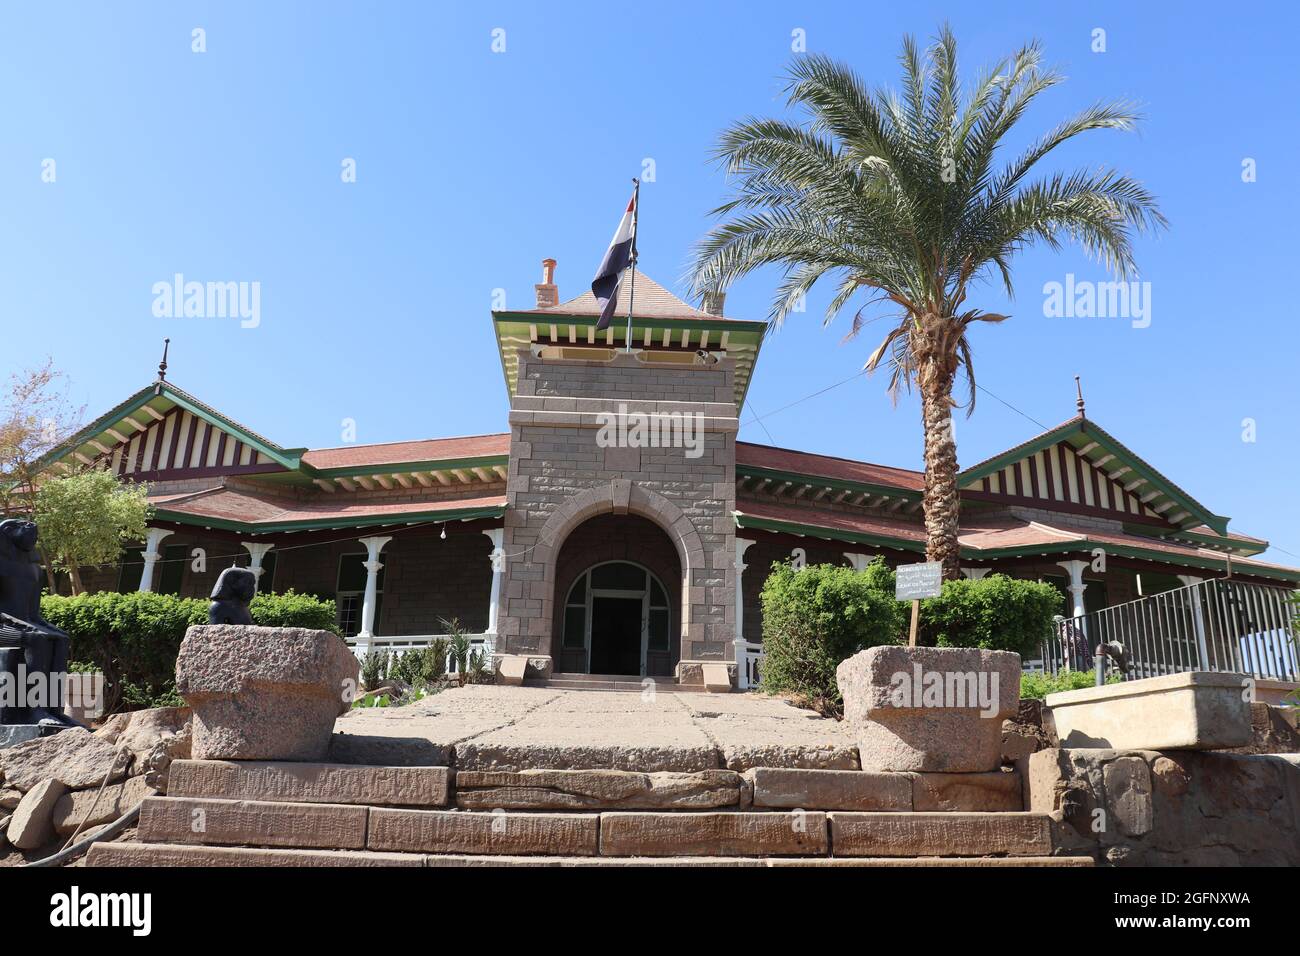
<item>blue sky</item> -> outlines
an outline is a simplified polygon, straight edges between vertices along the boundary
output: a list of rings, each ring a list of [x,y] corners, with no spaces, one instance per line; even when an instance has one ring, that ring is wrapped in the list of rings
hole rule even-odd
[[[1293,231],[1298,206],[1294,5],[1101,4],[947,3],[363,4],[289,3],[4,4],[0,13],[0,293],[6,344],[0,366],[5,375],[52,355],[93,417],[152,379],[164,335],[172,338],[171,380],[285,446],[338,446],[343,418],[355,419],[362,443],[505,430],[506,396],[489,323],[494,290],[504,288],[510,308],[530,307],[542,257],[555,256],[562,299],[588,284],[645,158],[654,160],[654,181],[642,187],[641,267],[671,288],[726,188],[708,153],[722,127],[744,115],[784,115],[781,80],[798,29],[810,50],[844,59],[873,83],[895,83],[901,35],[929,36],[946,17],[958,32],[966,75],[1034,36],[1070,80],[1039,100],[1014,147],[1096,99],[1134,98],[1147,116],[1139,134],[1091,134],[1057,153],[1046,169],[1108,164],[1142,178],[1159,197],[1172,228],[1136,247],[1143,279],[1151,283],[1151,321],[1043,317],[1044,283],[1106,277],[1078,251],[1029,250],[1016,261],[1016,301],[986,284],[971,301],[1014,318],[974,333],[978,380],[995,395],[1048,427],[1074,414],[1073,375],[1082,374],[1090,416],[1242,531],[1274,540],[1273,560],[1300,565],[1300,521],[1291,499],[1298,463]],[[914,400],[891,407],[882,377],[860,379],[786,407],[857,372],[874,345],[874,324],[861,340],[841,345],[847,318],[822,328],[823,293],[763,346],[741,438],[917,468],[922,438]],[[260,282],[260,323],[155,317],[152,287],[179,272],[191,280]],[[985,394],[972,418],[956,426],[963,466],[1036,434],[1039,426]],[[777,276],[756,274],[730,291],[729,315],[763,319]],[[206,53],[191,52],[195,27],[206,31]],[[357,182],[341,181],[346,158],[356,160]],[[1257,181],[1242,182],[1244,159],[1255,160]],[[1106,52],[1092,52],[1094,29],[1105,30]],[[1243,419],[1255,421],[1256,441],[1243,441]],[[55,182],[42,182],[44,160],[54,159]],[[505,52],[493,52],[493,30],[504,30]]]

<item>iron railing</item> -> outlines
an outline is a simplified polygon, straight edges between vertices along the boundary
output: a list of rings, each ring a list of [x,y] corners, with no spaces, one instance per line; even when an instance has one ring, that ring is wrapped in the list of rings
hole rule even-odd
[[[1085,670],[1094,668],[1093,652],[1102,643],[1116,642],[1122,646],[1131,666],[1125,677],[1132,679],[1196,670],[1242,673],[1259,679],[1300,680],[1294,619],[1296,612],[1291,590],[1225,579],[1213,579],[1057,622],[1052,635],[1042,648],[1042,668],[1053,675],[1062,670]]]

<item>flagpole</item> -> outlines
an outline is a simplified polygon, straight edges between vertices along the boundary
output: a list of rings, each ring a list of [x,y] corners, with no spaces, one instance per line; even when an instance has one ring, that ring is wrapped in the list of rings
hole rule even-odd
[[[637,255],[637,232],[639,212],[639,179],[633,177],[634,189],[631,249],[630,254],[630,266],[631,272],[629,292],[629,304],[625,345],[625,350],[630,353],[631,347],[633,308]]]

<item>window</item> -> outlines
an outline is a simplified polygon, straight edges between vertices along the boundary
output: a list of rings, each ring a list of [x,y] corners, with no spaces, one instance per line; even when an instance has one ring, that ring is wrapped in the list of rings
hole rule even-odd
[[[580,650],[587,646],[588,620],[591,613],[591,597],[611,592],[620,597],[642,597],[645,648],[652,651],[666,651],[670,649],[671,610],[665,589],[656,577],[644,567],[628,562],[611,562],[595,566],[582,573],[573,583],[565,600],[562,645],[565,649]]]
[[[340,555],[336,595],[338,623],[345,637],[355,637],[361,630],[367,571],[365,567],[367,553]],[[375,617],[376,628],[381,614],[383,599],[384,567],[377,572],[377,587]]]
[[[185,567],[189,557],[190,545],[181,544],[177,545],[168,545],[163,548],[160,565],[157,571],[156,591],[161,594],[180,595]]]
[[[138,590],[141,580],[143,567],[142,548],[136,547],[126,549],[122,555],[117,589],[119,593],[126,593]]]

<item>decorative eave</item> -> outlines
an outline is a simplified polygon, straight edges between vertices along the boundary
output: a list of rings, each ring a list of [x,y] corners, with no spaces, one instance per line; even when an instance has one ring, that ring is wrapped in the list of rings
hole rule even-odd
[[[751,494],[769,494],[779,497],[817,501],[828,498],[834,503],[846,503],[853,506],[884,508],[890,511],[911,514],[920,511],[922,504],[922,494],[914,490],[883,484],[831,478],[737,463],[736,469],[736,491]]]
[[[1251,538],[1244,538],[1230,534],[1221,535],[1213,535],[1192,531],[1183,531],[1160,533],[1149,526],[1125,523],[1124,528],[1127,533],[1146,536],[1221,552],[1246,557],[1262,553],[1268,549],[1269,545],[1267,541]]]
[[[958,477],[959,486],[964,489],[1012,464],[1063,441],[1068,442],[1077,454],[1097,468],[1104,470],[1112,480],[1124,480],[1126,489],[1140,494],[1143,505],[1160,515],[1162,519],[1185,531],[1203,524],[1226,536],[1229,518],[1215,514],[1205,507],[1091,420],[1079,416],[1024,443],[961,472]]]
[[[887,548],[923,554],[926,550],[923,542],[885,535],[872,534],[839,529],[831,529],[808,523],[771,519],[745,513],[739,506],[733,515],[738,528],[789,534],[800,537],[807,537]]]
[[[701,349],[725,353],[734,363],[734,384],[737,407],[742,407],[766,329],[765,322],[720,318],[679,318],[633,316],[631,343],[633,349],[693,351]],[[517,381],[519,349],[538,344],[574,348],[621,348],[628,345],[626,317],[612,323],[604,332],[597,332],[597,316],[566,313],[553,309],[516,312],[506,311],[492,312],[493,323],[508,394],[513,397]]]
[[[269,463],[291,471],[299,470],[305,448],[284,448],[221,414],[172,384],[162,380],[143,388],[50,452],[38,464],[38,470],[67,468],[69,457],[84,467],[109,458],[118,450],[127,446],[136,434],[142,434],[177,407],[244,442]]]
[[[326,492],[403,488],[465,486],[488,484],[505,481],[508,473],[508,455],[437,459],[378,465],[361,465],[333,468],[313,468],[304,464],[303,469],[317,487]]]
[[[194,514],[161,506],[154,508],[155,520],[188,526],[230,531],[253,536],[266,534],[369,527],[408,525],[437,522],[464,521],[501,518],[505,512],[505,504],[484,507],[448,508],[404,512],[399,515],[389,514],[358,515],[341,518],[320,518],[267,521],[247,521]]]

